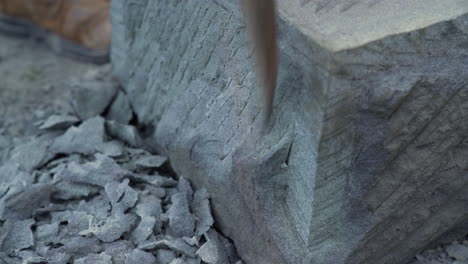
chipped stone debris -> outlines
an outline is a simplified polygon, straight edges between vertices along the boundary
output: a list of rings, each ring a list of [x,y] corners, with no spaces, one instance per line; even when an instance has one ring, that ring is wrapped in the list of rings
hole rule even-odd
[[[0,263],[14,264],[18,263],[85,264],[153,264],[243,264],[233,244],[213,227],[214,221],[210,206],[209,195],[205,189],[194,190],[188,180],[181,176],[177,177],[170,168],[169,160],[144,148],[143,140],[134,124],[134,115],[128,99],[116,82],[93,73],[84,81],[70,83],[72,113],[56,114],[36,123],[42,132],[29,141],[15,147],[0,169]]]
[[[434,249],[429,249],[416,256],[416,260],[410,264],[468,264],[468,237],[465,238],[459,241],[452,242],[452,243],[440,246]]]

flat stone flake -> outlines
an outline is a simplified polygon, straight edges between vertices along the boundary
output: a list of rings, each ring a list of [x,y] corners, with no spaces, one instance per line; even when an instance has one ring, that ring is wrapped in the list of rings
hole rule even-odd
[[[28,264],[32,264],[36,263],[38,264],[47,262],[47,259],[38,255],[32,251],[30,250],[22,250],[17,253],[18,256],[22,259],[22,263]]]
[[[95,154],[96,148],[103,143],[105,138],[104,121],[102,117],[97,116],[85,121],[78,127],[73,126],[68,129],[63,135],[55,139],[51,147],[50,148],[52,152],[57,153],[68,154],[77,153],[85,155]]]
[[[0,252],[4,252],[9,253],[14,251],[18,251],[22,249],[26,249],[34,245],[34,237],[31,228],[35,221],[31,219],[26,220],[8,220],[4,223],[0,233]]]
[[[118,90],[118,86],[112,82],[92,80],[82,80],[78,81],[72,81],[67,84],[68,87],[71,92],[71,104],[75,113],[81,120],[85,120],[101,114],[107,107],[115,96]]]
[[[37,226],[36,230],[35,231],[35,236],[37,240],[46,241],[51,241],[55,239],[58,234],[59,230],[59,223],[57,222],[53,222],[55,223],[41,225]]]
[[[138,200],[138,193],[129,186],[129,179],[124,179],[122,183],[113,182],[106,184],[105,189],[106,193],[108,196],[112,204],[112,208],[113,212],[118,212],[123,213],[130,208],[134,207]]]
[[[190,258],[177,258],[173,260],[168,264],[200,264],[201,262],[201,260],[200,259]]]
[[[123,124],[128,124],[132,118],[133,116],[133,112],[131,108],[130,103],[126,95],[121,91],[119,91],[116,98],[112,103],[106,116],[106,119],[116,121]]]
[[[139,201],[136,207],[136,212],[140,217],[149,216],[159,218],[162,213],[161,201],[159,198],[152,196],[147,195],[143,195]]]
[[[71,256],[65,253],[57,253],[49,257],[48,263],[51,264],[66,264],[70,262]]]
[[[101,220],[105,219],[108,217],[111,210],[111,205],[108,199],[103,195],[100,195],[88,201],[83,200],[81,201],[80,202],[76,208],[77,211],[81,211],[91,215],[96,219]]]
[[[124,240],[117,240],[117,241],[109,243],[103,243],[104,251],[109,255],[112,257],[113,264],[125,264],[126,259],[127,259],[126,255],[131,253],[133,251],[134,247],[130,241]]]
[[[140,221],[138,225],[134,230],[132,234],[132,241],[133,239],[135,245],[139,245],[141,243],[145,241],[153,234],[155,226],[157,221],[156,218],[149,216],[143,216]]]
[[[193,190],[190,183],[186,178],[182,177],[181,176],[178,180],[177,189],[181,192],[182,192],[186,193],[189,204],[193,203],[192,202],[193,196]]]
[[[229,257],[226,251],[222,242],[219,238],[219,235],[213,231],[209,231],[205,236],[208,241],[204,244],[197,250],[196,255],[200,257],[202,261],[203,261],[209,264],[218,264],[229,263]]]
[[[181,238],[176,238],[168,237],[159,240],[151,241],[147,241],[139,245],[138,248],[142,250],[165,249],[169,248],[177,252],[190,257],[195,257],[196,248],[189,245]]]
[[[166,197],[166,189],[162,187],[158,187],[151,185],[143,183],[137,183],[136,186],[142,186],[143,191],[143,195],[144,194],[152,195],[160,199],[162,199]]]
[[[143,219],[147,217],[155,218],[155,222],[153,227],[153,231],[157,234],[161,232],[162,225],[161,214],[162,216],[162,211],[161,200],[158,198],[153,196],[143,195],[138,202],[138,203],[136,207],[136,214],[140,216]]]
[[[80,121],[76,116],[70,115],[53,115],[49,117],[39,126],[39,129],[45,130],[48,129],[66,129]]]
[[[53,194],[54,198],[62,200],[81,199],[97,194],[101,190],[96,186],[87,184],[62,181],[54,185],[58,191]]]
[[[449,256],[459,261],[468,261],[468,243],[466,244],[454,243],[450,245],[445,249],[445,250]]]
[[[51,215],[52,216],[51,221],[56,222],[61,224],[66,222],[66,225],[60,225],[60,233],[63,235],[73,236],[77,236],[83,231],[88,229],[92,220],[93,220],[93,216],[88,214],[84,212],[76,211],[65,211],[61,212],[52,212]]]
[[[40,208],[50,203],[50,199],[52,194],[56,189],[54,185],[48,184],[44,184],[41,183],[25,186],[22,188],[6,195],[0,202],[0,219],[25,220],[23,219],[31,218],[34,213]]]
[[[141,168],[145,169],[150,168],[158,168],[162,166],[167,160],[167,157],[156,155],[152,155],[150,156],[145,156],[135,160],[135,164],[137,168]]]
[[[63,179],[71,182],[84,183],[103,187],[109,182],[122,180],[124,176],[129,174],[129,172],[121,168],[115,161],[108,157],[104,155],[100,154],[95,154],[96,160],[83,164],[78,164],[75,162],[71,162],[64,171],[62,175]]]
[[[172,231],[176,236],[185,237],[191,237],[194,235],[195,223],[195,218],[190,211],[186,193],[181,192],[172,196],[171,199],[172,204],[168,211],[169,222],[169,226]]]
[[[177,181],[169,177],[166,177],[158,175],[151,175],[135,174],[129,177],[136,182],[140,182],[149,184],[155,187],[165,187],[163,188],[169,187],[173,187],[177,185]]]
[[[157,250],[157,260],[162,264],[168,264],[175,259],[176,259],[176,252],[172,250],[166,249],[161,249]]]
[[[209,200],[209,196],[206,189],[200,189],[195,192],[194,198],[192,206],[193,213],[197,219],[196,224],[196,236],[200,236],[204,234],[213,226],[214,220],[211,211]]]
[[[96,226],[92,227],[91,232],[100,240],[104,242],[112,242],[118,239],[124,234],[128,232],[132,229],[135,224],[137,220],[136,216],[129,214],[123,214],[119,215],[114,215]]]
[[[19,164],[10,162],[8,162],[0,166],[0,197],[4,195],[8,191],[10,190],[12,185],[25,184],[32,184],[34,179],[30,173],[26,172],[21,169]]]
[[[152,264],[156,263],[156,257],[152,254],[148,252],[143,251],[138,249],[134,249],[131,253],[127,255],[127,259],[125,262],[125,264]]]
[[[74,237],[69,237],[60,241],[59,247],[57,244],[57,248],[50,249],[52,253],[65,253],[73,256],[78,258],[87,256],[88,254],[92,253],[96,254],[102,252],[102,247],[100,242],[97,238],[93,237],[89,237],[73,236]]]
[[[113,158],[119,157],[123,155],[123,144],[119,141],[114,140],[106,142],[105,142],[97,146],[97,151],[106,156]]]
[[[169,263],[171,264],[187,264],[187,262],[182,258],[178,258],[174,259],[174,260]]]
[[[104,252],[103,252],[99,254],[90,254],[85,257],[78,259],[77,258],[74,262],[74,264],[113,264],[112,261],[111,256],[108,255]]]
[[[108,134],[112,137],[120,140],[133,147],[138,147],[140,146],[142,141],[137,130],[134,126],[126,125],[120,123],[115,121],[107,121],[106,124],[106,130]]]
[[[29,173],[43,165],[54,157],[53,153],[49,152],[49,148],[52,143],[52,141],[43,137],[39,137],[41,138],[36,138],[24,144],[18,146],[13,149],[10,160],[8,162],[14,163],[19,165],[20,169],[25,171]]]

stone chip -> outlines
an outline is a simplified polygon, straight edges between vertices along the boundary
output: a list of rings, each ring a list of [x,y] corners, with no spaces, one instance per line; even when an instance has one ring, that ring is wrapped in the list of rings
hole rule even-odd
[[[69,154],[73,153],[77,153],[87,155],[94,154],[96,151],[96,147],[102,144],[105,138],[104,121],[102,117],[97,116],[85,121],[78,127],[73,126],[68,129],[63,135],[55,139],[50,148],[52,152],[57,153]]]
[[[126,95],[121,91],[119,91],[116,98],[112,103],[106,116],[106,119],[111,120],[113,120],[123,124],[128,124],[132,118],[133,116],[133,112],[131,108],[130,103]]]
[[[168,264],[176,258],[176,252],[172,251],[174,250],[164,249],[161,249],[157,250],[157,260],[162,264]]]
[[[192,203],[193,195],[193,190],[191,186],[189,181],[185,178],[184,177],[180,177],[178,180],[177,189],[181,192],[183,192],[187,194],[187,198],[190,205]]]
[[[98,224],[98,225],[91,228],[90,232],[94,234],[98,239],[104,242],[112,242],[118,239],[124,234],[128,232],[132,229],[135,224],[137,220],[136,216],[129,214],[122,214],[118,215],[114,215]]]
[[[107,121],[106,124],[106,130],[109,135],[114,138],[120,140],[133,147],[137,147],[141,145],[142,140],[137,130],[134,126],[129,125],[125,125],[115,121]]]
[[[462,261],[468,261],[468,244],[465,244],[455,243],[448,246],[447,245],[446,251],[449,256],[457,260]]]
[[[113,182],[106,184],[105,189],[106,193],[111,201],[112,207],[112,211],[118,213],[123,213],[130,208],[134,207],[138,200],[138,193],[129,186],[129,179],[124,179],[122,183]]]
[[[75,113],[82,121],[93,117],[102,114],[107,107],[111,102],[115,96],[118,90],[118,86],[114,83],[109,81],[89,80],[82,80],[78,81],[71,81],[68,85],[71,92],[71,104]]]
[[[18,251],[22,249],[26,249],[34,245],[34,237],[31,228],[35,221],[31,219],[25,220],[8,220],[4,223],[0,233],[0,252],[4,252],[9,253],[14,251]]]
[[[49,224],[40,225],[36,228],[35,232],[35,236],[37,240],[44,240],[51,241],[57,237],[59,230],[59,223],[57,222],[53,222],[55,223]]]
[[[229,263],[228,255],[224,248],[224,246],[218,236],[214,231],[209,231],[205,236],[208,241],[204,244],[197,250],[196,255],[200,257],[202,261],[203,261],[209,264],[220,264]]]
[[[126,258],[125,264],[152,264],[156,263],[156,257],[152,254],[148,252],[143,251],[138,249],[134,249],[131,253],[127,255],[127,260]]]
[[[171,202],[172,202],[171,206],[168,211],[169,222],[169,226],[176,236],[185,237],[191,237],[194,235],[195,223],[195,217],[191,214],[187,197],[187,193],[180,192],[175,194],[171,198]]]
[[[13,149],[9,163],[15,163],[19,165],[19,168],[29,173],[43,165],[54,157],[54,154],[49,151],[49,148],[52,143],[50,139],[43,137],[32,139],[32,140],[24,144],[22,144]]]
[[[70,262],[71,256],[65,253],[57,253],[55,254],[49,258],[49,264],[66,264]]]
[[[76,116],[70,115],[53,115],[49,117],[40,125],[40,127],[39,128],[44,130],[45,129],[66,129],[80,121]]]
[[[103,187],[109,182],[122,180],[129,172],[121,168],[115,161],[104,155],[100,154],[95,154],[96,160],[83,164],[78,164],[75,162],[71,162],[64,171],[62,175],[63,179],[71,182],[88,184],[95,185]]]
[[[167,157],[156,155],[153,155],[149,156],[145,156],[140,158],[135,161],[135,166],[136,164],[137,168],[158,168],[162,166],[167,160]]]
[[[112,261],[111,256],[110,256],[104,252],[103,252],[99,254],[90,254],[85,257],[78,259],[74,261],[74,264],[113,264]]]
[[[154,186],[155,187],[173,187],[177,185],[177,181],[169,177],[166,177],[158,175],[149,175],[135,174],[130,177],[136,182],[141,182],[149,184]]]
[[[138,225],[134,230],[132,234],[132,241],[133,239],[135,245],[139,245],[141,243],[145,241],[153,234],[155,226],[157,221],[156,218],[149,216],[143,216],[140,221]]]
[[[125,240],[117,240],[117,241],[109,243],[105,243],[103,244],[104,250],[106,253],[112,257],[113,264],[125,264],[126,259],[126,255],[132,252],[134,248],[134,246],[129,241]]]
[[[55,186],[48,184],[39,183],[20,187],[22,188],[15,190],[17,191],[7,193],[4,198],[0,200],[0,219],[8,219],[23,220],[32,217],[35,211],[45,205],[49,204],[51,196],[55,190]]]
[[[200,236],[206,233],[212,226],[214,222],[213,215],[212,217],[209,201],[209,196],[205,188],[198,190],[194,193],[194,198],[192,206],[193,213],[197,219],[196,224],[196,236]]]
[[[170,249],[187,256],[191,257],[195,257],[196,248],[193,247],[189,245],[181,238],[178,238],[169,237],[165,238],[153,241],[145,241],[145,242],[141,244],[137,247],[143,250],[164,249]]]

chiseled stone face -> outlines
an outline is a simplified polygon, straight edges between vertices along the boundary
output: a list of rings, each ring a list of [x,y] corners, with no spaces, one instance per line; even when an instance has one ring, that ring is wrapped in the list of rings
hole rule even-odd
[[[155,147],[169,158],[177,173],[190,178],[198,186],[205,186],[211,195],[216,219],[224,234],[233,239],[246,263],[289,263],[293,264],[324,263],[395,263],[409,259],[419,250],[465,218],[466,206],[458,200],[466,198],[460,188],[468,183],[463,173],[466,146],[463,136],[468,128],[465,114],[468,76],[467,19],[468,6],[456,0],[430,5],[417,0],[410,4],[403,1],[355,1],[354,5],[338,1],[313,1],[301,3],[297,0],[278,2],[281,56],[279,78],[272,119],[268,127],[262,128],[261,108],[251,56],[252,51],[247,44],[244,24],[235,2],[225,0],[163,1],[120,0],[112,2],[113,38],[112,57],[115,73],[123,84],[140,122],[153,129]],[[439,7],[447,8],[436,14]]]

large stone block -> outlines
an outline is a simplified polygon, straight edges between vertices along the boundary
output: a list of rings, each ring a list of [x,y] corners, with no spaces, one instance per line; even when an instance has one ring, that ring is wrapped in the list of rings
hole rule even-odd
[[[218,225],[225,235],[233,239],[240,253],[248,264],[291,264],[326,263],[380,264],[403,263],[424,247],[455,228],[462,229],[468,220],[468,160],[468,14],[468,2],[464,0],[388,0],[308,0],[278,1],[278,21],[280,29],[280,72],[272,119],[268,127],[262,130],[261,108],[252,60],[252,50],[246,43],[245,26],[236,0],[181,0],[161,1],[139,0],[112,0],[113,38],[112,59],[115,73],[124,85],[139,119],[152,133],[153,146],[169,157],[177,173],[209,189]]]

